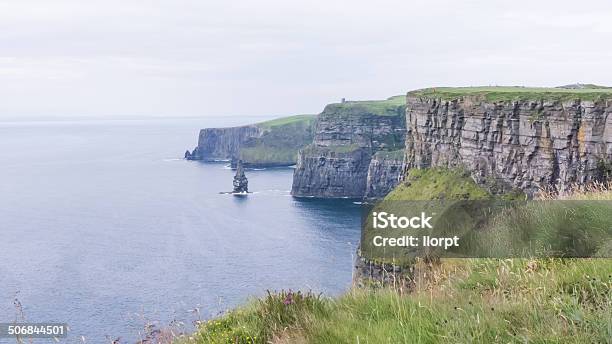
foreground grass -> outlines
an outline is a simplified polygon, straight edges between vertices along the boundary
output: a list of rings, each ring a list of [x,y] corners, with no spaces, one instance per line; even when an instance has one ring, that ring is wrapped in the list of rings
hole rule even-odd
[[[179,343],[419,343],[612,343],[612,258],[566,259],[501,259],[481,258],[477,259],[443,259],[433,262],[415,261],[411,276],[412,290],[404,290],[370,287],[366,289],[354,289],[337,299],[326,298],[316,294],[287,292],[269,293],[266,297],[254,300],[248,305],[234,310],[219,318],[201,323],[197,332],[177,339]],[[414,187],[434,198],[442,192],[447,196],[470,197],[488,197],[459,171],[431,170],[414,172],[399,196],[412,196]],[[612,200],[610,185],[597,187],[581,189],[557,198],[580,200]]]
[[[516,259],[511,260],[469,259],[465,260],[447,260],[435,265],[421,263],[415,278],[416,289],[409,295],[386,289],[354,290],[338,299],[330,299],[311,294],[277,293],[252,302],[249,306],[235,310],[218,319],[202,323],[198,332],[178,341],[188,343],[459,343],[609,343],[612,337],[612,259],[556,259],[538,260]]]

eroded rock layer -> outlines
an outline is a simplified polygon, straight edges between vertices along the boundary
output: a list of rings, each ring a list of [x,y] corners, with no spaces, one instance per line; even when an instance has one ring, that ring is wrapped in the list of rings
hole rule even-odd
[[[406,112],[407,133],[406,142],[405,168],[450,167],[466,167],[478,183],[501,185],[501,189],[518,188],[531,195],[541,188],[567,189],[573,184],[580,184],[605,178],[612,155],[612,102],[609,98],[592,101],[552,101],[532,100],[490,102],[474,97],[463,97],[453,100],[443,100],[430,97],[419,97],[408,94]]]
[[[385,104],[382,100],[382,105],[370,103],[366,105],[355,102],[328,105],[318,118],[316,123],[313,144],[300,152],[293,177],[292,195],[299,197],[340,198],[363,198],[367,195],[373,197],[381,197],[396,185],[401,168],[395,166],[397,161],[373,155],[377,152],[383,152],[403,150],[405,138],[405,129],[404,106],[395,104]],[[397,158],[401,167],[402,154]]]

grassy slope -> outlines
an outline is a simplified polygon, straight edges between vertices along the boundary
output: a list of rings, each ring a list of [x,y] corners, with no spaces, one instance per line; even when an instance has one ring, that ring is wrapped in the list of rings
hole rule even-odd
[[[251,140],[241,149],[240,158],[248,164],[259,165],[290,165],[296,163],[298,151],[311,143],[314,135],[314,125],[317,115],[298,115],[285,117],[254,124],[265,131],[261,138]],[[349,101],[342,103],[328,105],[327,111],[335,111],[349,115],[360,115],[364,113],[371,113],[382,116],[402,116],[405,103],[405,96],[395,96],[385,100],[367,101]],[[403,146],[403,142],[392,135],[385,138],[392,149]],[[338,153],[347,153],[356,148],[351,146],[339,146],[328,148]]]
[[[330,106],[341,109],[350,109],[354,108],[358,109],[362,109],[378,115],[387,115],[394,116],[398,114],[397,109],[405,105],[405,96],[394,96],[384,100],[360,101],[348,101],[341,103],[330,104]]]
[[[407,294],[387,289],[354,289],[336,300],[309,294],[274,293],[228,313],[221,318],[202,323],[199,331],[189,338],[181,338],[178,342],[206,343],[494,343],[610,343],[612,330],[612,259],[444,259],[440,263],[429,264],[419,261],[415,266],[414,282],[416,287]],[[448,197],[464,198],[467,193],[472,198],[489,197],[484,190],[478,188],[463,172],[437,169],[412,171],[408,185],[401,186],[388,197],[404,199],[438,199],[440,191]],[[604,190],[591,190],[571,196],[572,199],[612,200],[612,192]]]
[[[386,201],[402,200],[422,200],[445,199],[483,199],[491,197],[487,191],[479,186],[470,178],[469,173],[459,170],[449,170],[441,168],[436,168],[432,169],[412,169],[409,173],[405,182],[399,185],[389,194],[385,198]]]
[[[317,116],[311,115],[295,115],[255,124],[266,131],[261,138],[252,140],[241,149],[240,158],[248,164],[265,165],[290,165],[296,162],[298,151],[311,143],[314,133],[314,124]],[[399,116],[403,114],[403,107],[405,103],[405,96],[394,96],[385,100],[363,101],[351,101],[328,105],[325,113],[332,111],[350,115],[360,115],[364,113],[371,113],[381,116]],[[393,135],[384,138],[392,150],[403,146],[403,140],[399,140]],[[329,147],[329,149],[337,153],[348,153],[358,147],[348,146]]]
[[[303,298],[289,297],[285,294],[275,294],[263,299],[253,301],[249,306],[235,310],[220,318],[203,323],[199,331],[185,342],[198,343],[329,343],[601,343],[609,343],[612,336],[612,274],[612,260],[583,259],[511,260],[477,259],[459,260],[446,260],[439,265],[418,267],[417,288],[407,296],[389,289],[368,290],[353,290],[338,299],[328,299],[311,295]]]
[[[517,87],[441,87],[437,88],[430,88],[409,92],[409,95],[437,98],[449,100],[467,96],[476,97],[481,97],[488,101],[534,100],[556,100],[563,101],[579,99],[588,100],[595,100],[604,98],[608,99],[612,99],[612,88],[593,88],[589,87],[578,89],[556,88],[539,88]]]
[[[284,117],[254,124],[261,128],[268,129],[272,129],[275,127],[284,126],[289,124],[293,124],[305,122],[312,123],[316,119],[316,115],[296,115],[292,116]]]
[[[314,123],[316,119],[316,115],[298,115],[294,116],[281,118],[256,124],[260,128],[264,129],[264,134],[259,139],[254,139],[241,149],[240,156],[243,161],[249,164],[266,165],[290,165],[295,163],[297,159],[297,154],[300,149],[312,142],[314,127]]]

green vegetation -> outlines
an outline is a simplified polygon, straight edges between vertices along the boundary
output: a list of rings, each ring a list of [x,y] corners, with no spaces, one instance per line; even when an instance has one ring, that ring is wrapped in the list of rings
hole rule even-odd
[[[435,343],[607,343],[612,337],[612,259],[548,259],[540,260],[518,259],[508,260],[486,259],[450,259],[437,264],[419,262],[415,268],[414,289],[407,295],[391,289],[356,289],[337,299],[329,299],[310,294],[277,293],[252,302],[249,306],[235,310],[218,319],[202,323],[198,332],[187,338],[178,338],[179,343]]]
[[[311,143],[314,135],[314,124],[317,117],[313,115],[298,115],[296,116],[286,117],[260,123],[256,125],[264,130],[261,137],[253,139],[248,142],[241,148],[240,157],[246,165],[265,166],[270,166],[291,165],[296,163],[298,151],[305,146]]]
[[[478,98],[489,101],[537,100],[566,101],[579,99],[588,100],[607,99],[612,98],[612,88],[593,88],[589,87],[581,88],[540,88],[518,87],[497,87],[444,87],[423,89],[410,92],[409,95],[420,97],[439,98],[445,100],[452,100],[464,97],[469,97]]]
[[[275,127],[283,126],[291,124],[297,124],[312,125],[316,119],[316,115],[296,115],[292,116],[284,117],[263,122],[257,123],[256,126],[267,129],[271,129]]]
[[[270,166],[286,166],[295,164],[297,160],[297,156],[299,148],[297,147],[292,148],[290,147],[285,148],[281,147],[267,146],[264,144],[256,144],[256,147],[250,147],[242,148],[240,152],[240,159],[248,166],[259,166],[263,167]]]
[[[612,208],[609,202],[599,202],[611,196],[612,192],[607,192],[607,186],[596,187],[590,186],[586,192],[573,191],[571,199],[558,200],[556,196],[550,195],[536,201],[524,202],[524,195],[516,192],[493,196],[473,181],[468,173],[458,169],[452,170],[437,168],[433,169],[414,169],[409,172],[407,179],[378,204],[375,210],[404,215],[407,208],[413,213],[423,210],[444,215],[434,232],[424,234],[439,237],[461,236],[462,246],[444,253],[481,257],[541,257],[560,256],[583,257],[601,257],[612,256]],[[370,245],[362,245],[362,254],[366,258],[388,263],[410,265],[415,253],[410,254],[402,248],[377,248]],[[386,229],[388,236],[418,235],[424,231],[391,230]],[[370,243],[373,236],[381,235],[380,231],[369,228],[363,232],[365,243]],[[434,203],[412,202],[421,200],[446,200]],[[481,200],[481,202],[460,202],[460,200]]]
[[[326,109],[328,111],[348,111],[356,113],[361,112],[365,112],[383,116],[395,116],[402,115],[405,108],[406,99],[405,96],[394,96],[384,100],[358,101],[347,101],[343,103],[336,103],[328,105]]]
[[[469,172],[459,169],[431,168],[433,169],[411,169],[407,175],[406,180],[385,197],[385,201],[408,200],[460,199],[485,199],[491,197],[490,193],[485,189],[476,184],[470,176]]]
[[[319,295],[287,292],[271,293],[223,316],[200,324],[198,331],[192,335],[177,338],[177,343],[277,343],[477,343],[610,343],[612,330],[612,259],[449,259],[431,260],[415,259],[410,277],[411,289],[395,289],[369,284],[369,288],[355,288],[337,299],[325,298]],[[411,171],[407,183],[399,187],[388,197],[402,199],[481,199],[491,197],[483,190],[478,188],[465,172],[458,170],[430,169]],[[612,193],[608,186],[598,185],[581,189],[561,199],[591,200],[612,200]],[[536,218],[545,217],[544,222],[554,222],[554,209],[543,208]]]

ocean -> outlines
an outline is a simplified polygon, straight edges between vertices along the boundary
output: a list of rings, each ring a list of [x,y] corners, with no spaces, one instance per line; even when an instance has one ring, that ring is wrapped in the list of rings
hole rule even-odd
[[[243,198],[219,193],[232,190],[233,171],[224,163],[206,163],[182,160],[185,150],[195,147],[199,128],[248,124],[260,118],[213,117],[198,119],[93,120],[21,122],[0,122],[0,322],[13,322],[19,314],[15,299],[22,305],[23,314],[29,322],[66,322],[71,329],[69,337],[60,342],[106,343],[120,337],[127,342],[136,342],[147,322],[162,327],[174,322],[184,323],[188,330],[194,320],[213,317],[269,290],[310,290],[332,296],[340,294],[350,288],[353,260],[359,239],[360,206],[349,200],[299,200],[290,196],[293,168],[246,170],[252,195]]]

